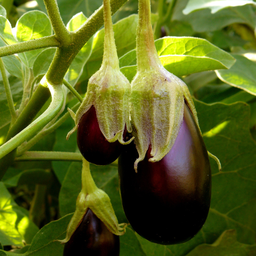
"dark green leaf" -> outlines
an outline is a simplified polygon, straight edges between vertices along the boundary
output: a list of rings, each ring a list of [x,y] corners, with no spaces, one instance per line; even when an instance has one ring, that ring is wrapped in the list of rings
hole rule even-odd
[[[250,245],[241,243],[237,241],[236,236],[236,231],[234,230],[227,230],[211,245],[208,244],[204,244],[200,245],[190,252],[187,256],[199,256],[197,255],[212,256],[218,255],[221,256],[230,256],[234,255],[241,256],[251,256],[256,255],[256,245]]]

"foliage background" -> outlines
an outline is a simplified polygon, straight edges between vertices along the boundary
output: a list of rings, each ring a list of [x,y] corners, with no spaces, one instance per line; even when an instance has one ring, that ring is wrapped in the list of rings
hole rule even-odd
[[[256,255],[256,149],[255,145],[256,127],[256,71],[255,56],[256,42],[255,36],[256,20],[256,9],[254,1],[248,1],[210,0],[159,0],[152,2],[152,23],[155,29],[156,47],[162,62],[169,71],[184,79],[194,97],[203,136],[208,150],[220,159],[222,167],[220,171],[215,161],[211,159],[212,173],[212,201],[208,218],[202,230],[191,240],[182,244],[166,246],[151,243],[137,235],[130,227],[121,239],[121,256],[132,255],[141,256],[226,255]],[[59,161],[22,159],[22,153],[7,171],[0,185],[0,240],[1,246],[0,255],[62,255],[63,246],[55,240],[64,238],[67,225],[75,208],[75,201],[81,187],[81,161]],[[46,14],[43,0],[31,1],[15,0],[7,12],[0,8],[0,46],[48,36],[53,34],[50,22]],[[7,72],[16,109],[23,104],[22,100],[28,72],[32,73],[34,78],[39,77],[47,71],[56,48],[48,48],[4,57],[3,59]],[[121,69],[126,76],[131,80],[136,71],[135,37],[138,18],[136,0],[129,0],[113,17],[115,36]],[[103,28],[83,47],[67,72],[65,79],[76,88],[81,95],[85,94],[88,78],[99,69],[102,60],[104,31]],[[66,141],[65,136],[74,126],[73,120],[69,116],[59,127],[37,142],[30,150],[71,152],[78,153],[75,133]],[[117,165],[113,164],[102,167],[91,165],[92,173],[97,185],[108,193],[120,222],[126,222],[119,195]],[[57,0],[61,15],[69,30],[74,31],[103,3],[99,0],[89,1]],[[0,77],[0,145],[6,136],[11,119],[3,86],[2,77]],[[78,100],[68,94],[67,107],[73,106]]]

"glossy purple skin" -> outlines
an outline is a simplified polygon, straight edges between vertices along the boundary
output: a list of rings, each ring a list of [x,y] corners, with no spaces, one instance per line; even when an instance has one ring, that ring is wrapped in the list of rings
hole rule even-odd
[[[63,256],[119,256],[120,244],[119,237],[110,232],[102,221],[100,221],[94,213],[89,209],[88,209],[82,221],[68,242],[65,244]]]
[[[88,161],[94,164],[99,165],[106,165],[111,163],[119,157],[121,150],[122,145],[117,141],[112,143],[108,142],[102,133],[99,127],[96,114],[95,108],[92,106],[81,118],[78,124],[77,137],[77,143],[80,151],[84,158]]]
[[[138,154],[133,143],[125,147],[119,159],[118,169],[119,171],[121,195],[124,211],[128,220],[135,231],[143,237],[153,242],[161,244],[173,244],[185,242],[195,236],[202,227],[207,217],[210,205],[211,193],[211,171],[207,152],[203,140],[187,106],[185,108],[183,121],[174,145],[170,151],[163,159],[158,162],[152,163],[147,160],[151,157],[149,151],[143,161],[138,164],[138,173],[135,173],[133,166]]]

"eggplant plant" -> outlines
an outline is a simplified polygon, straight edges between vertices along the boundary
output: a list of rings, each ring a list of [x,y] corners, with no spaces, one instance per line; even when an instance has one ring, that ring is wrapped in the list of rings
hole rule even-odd
[[[213,255],[255,255],[255,142],[255,65],[254,61],[255,43],[255,3],[251,1],[228,1],[160,0],[151,2],[144,0],[79,1],[35,0],[2,0],[0,7],[0,219],[0,255],[53,255],[57,256],[78,254],[95,255],[146,256],[171,254],[176,256]]]

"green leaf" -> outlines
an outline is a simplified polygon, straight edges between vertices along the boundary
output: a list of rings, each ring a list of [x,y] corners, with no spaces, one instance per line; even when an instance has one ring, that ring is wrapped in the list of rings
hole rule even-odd
[[[11,56],[6,56],[2,57],[3,63],[4,61],[5,68],[8,72],[10,74],[21,79],[22,81],[23,77],[21,62],[17,59],[18,58],[14,55],[9,55]],[[0,47],[7,45],[2,41],[2,40],[0,37]],[[2,74],[1,76],[1,81],[2,79]]]
[[[17,41],[13,35],[12,28],[10,23],[5,17],[1,16],[0,17],[0,36],[3,41],[7,44],[12,44],[17,43]]]
[[[132,229],[128,227],[126,230],[126,233],[122,236],[120,238],[120,256],[129,256],[133,255],[140,256],[146,256],[140,244],[136,235]],[[160,255],[164,255],[166,256],[168,255],[162,254],[157,254],[160,256]]]
[[[8,20],[5,18],[1,16],[0,17],[0,46],[6,46],[6,44],[13,44],[17,42],[12,33],[12,29],[10,24]],[[9,56],[2,57],[3,61],[5,65],[6,70],[12,75],[20,78],[21,79],[23,78],[21,64],[17,57],[13,55]]]
[[[50,36],[52,33],[52,29],[50,21],[47,16],[47,15],[40,11],[31,11],[26,13],[22,16],[20,18],[17,22],[15,29],[16,29],[16,37],[19,42],[27,41],[35,39],[38,39],[46,36]],[[38,50],[28,51],[28,52],[20,54],[19,55],[22,60],[27,67],[32,67],[33,64],[36,58],[36,57],[44,50],[40,49]]]
[[[210,10],[206,9],[200,10],[196,12],[193,12],[185,16],[182,11],[183,11],[187,4],[188,0],[179,0],[175,8],[172,18],[172,20],[176,20],[186,22],[190,24],[193,28],[195,32],[207,32],[219,30],[231,24],[236,23],[241,23],[247,25],[254,30],[256,22],[254,11],[251,5],[248,5],[230,8],[226,8],[216,13],[212,14]],[[226,1],[231,3],[233,1]]]
[[[27,256],[31,255],[36,256],[61,256],[63,255],[63,251],[64,245],[57,240],[64,239],[66,232],[67,227],[69,222],[71,218],[71,214],[66,216],[56,221],[53,221],[46,225],[40,230],[38,232],[35,236],[32,242],[30,247],[26,253],[21,255]]]
[[[187,15],[188,14],[194,11],[206,8],[210,8],[211,9],[211,13],[215,13],[225,8],[231,7],[242,6],[249,4],[256,5],[256,4],[254,1],[250,0],[234,0],[230,1],[222,0],[189,0],[189,1],[186,7],[183,11],[183,13]]]
[[[48,49],[44,49],[40,54],[39,53],[35,60],[33,66],[33,72],[35,77],[39,76],[40,75],[44,75],[47,71],[48,70],[51,63],[53,59],[56,49],[54,48],[46,48]]]
[[[210,70],[230,68],[234,64],[235,60],[230,54],[215,46],[209,42],[207,40],[193,37],[165,37],[155,41],[155,45],[162,64],[169,71],[177,76],[181,76],[188,75],[193,73],[205,71]],[[134,49],[120,58],[120,66],[123,67],[121,70],[127,77],[130,81],[136,72],[136,52]],[[127,67],[129,65],[133,66]]]
[[[227,230],[211,245],[208,244],[204,244],[200,245],[190,252],[187,256],[196,256],[200,255],[209,256],[213,256],[217,255],[222,256],[236,255],[241,256],[251,256],[256,255],[256,245],[250,245],[241,243],[237,241],[236,236],[236,231],[234,230]]]
[[[0,15],[4,17],[6,17],[6,13],[7,15],[5,8],[2,6],[0,6]]]
[[[14,169],[13,172],[16,173],[17,171],[19,172],[15,175],[10,177],[11,178],[6,178],[4,175],[3,180],[4,184],[8,187],[15,187],[19,185],[30,184],[41,184],[46,185],[50,183],[52,176],[52,175],[48,170],[40,169],[34,169],[22,171],[18,170]],[[10,169],[8,169],[7,173],[10,175]]]
[[[38,230],[34,223],[29,220],[28,214],[25,209],[18,206],[14,201],[2,182],[0,182],[0,213],[1,211],[0,218],[0,224],[1,228],[0,233],[0,240],[2,245],[10,245],[23,246],[23,242],[30,243],[33,237]]]
[[[255,62],[252,61],[243,56],[233,54],[233,57],[237,59],[235,63],[230,69],[226,70],[220,70],[216,71],[217,76],[223,81],[233,86],[241,89],[251,94],[256,95],[256,73],[255,75],[256,66]]]
[[[91,38],[81,49],[72,62],[65,76],[65,78],[71,85],[75,85],[80,77],[83,71],[84,66],[88,60],[91,54],[92,50],[92,46],[93,38]],[[88,19],[80,12],[71,19],[67,26],[68,30],[70,31],[74,31],[76,30],[83,25],[83,23]]]

